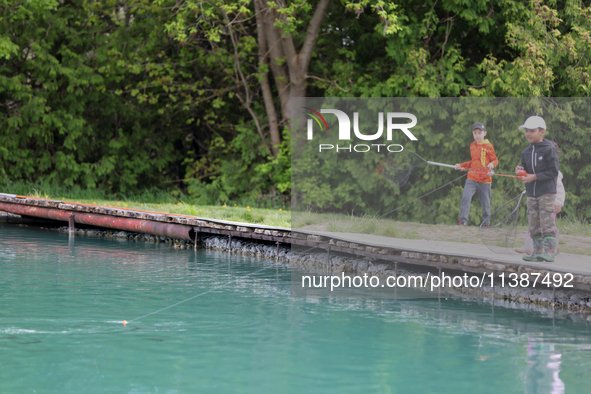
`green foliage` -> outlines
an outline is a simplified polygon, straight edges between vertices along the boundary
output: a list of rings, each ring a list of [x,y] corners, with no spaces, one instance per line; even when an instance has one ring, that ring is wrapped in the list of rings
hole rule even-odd
[[[23,1],[15,0],[0,0],[0,7],[2,20],[11,24],[23,24],[33,22],[39,15],[55,9],[58,4],[57,0],[27,0]],[[4,24],[0,28],[0,58],[10,59],[10,57],[18,54],[19,46],[12,41],[10,30]]]
[[[173,144],[180,136],[165,129],[173,115],[158,115],[159,110],[166,111],[170,106],[157,103],[167,85],[163,80],[169,72],[156,70],[146,59],[155,55],[154,61],[168,63],[167,57],[154,53],[164,46],[162,35],[152,31],[144,15],[138,15],[130,23],[131,14],[127,14],[113,1],[100,3],[76,2],[72,5],[57,7],[56,12],[31,13],[29,23],[13,24],[3,15],[2,22],[5,29],[9,29],[19,49],[16,55],[0,63],[0,98],[2,102],[0,124],[0,164],[11,179],[44,179],[72,186],[76,184],[92,188],[99,185],[105,188],[125,191],[142,183],[154,183],[161,173],[176,157]],[[155,105],[150,106],[133,97],[133,88],[143,88],[145,99]],[[144,87],[148,85],[157,86],[148,91]]]
[[[290,140],[287,134],[280,147],[280,153],[277,158],[265,156],[266,151],[259,143],[254,130],[242,124],[235,127],[240,133],[228,144],[220,139],[213,139],[210,148],[211,155],[190,164],[187,168],[187,193],[201,204],[208,204],[221,203],[243,199],[250,201],[258,200],[257,206],[270,206],[283,205],[284,201],[283,194],[288,193],[291,187],[290,156]],[[207,182],[202,180],[208,178]]]
[[[111,193],[102,189],[91,189],[79,186],[80,185],[71,186],[55,183],[44,180],[33,183],[25,181],[8,181],[4,178],[0,177],[0,185],[3,193],[54,199],[87,202],[91,203],[101,201],[126,202],[130,203],[135,202],[147,204],[175,204],[187,197],[183,195],[176,195],[170,191],[154,188],[139,190],[135,192],[121,193]]]
[[[188,166],[204,157],[209,158],[217,154],[216,146],[228,143],[225,154],[233,155],[244,147],[249,149],[237,154],[248,164],[260,161],[267,162],[265,153],[252,140],[249,125],[242,121],[246,114],[235,110],[238,103],[227,84],[227,72],[220,72],[220,65],[230,68],[232,60],[227,51],[212,53],[210,49],[198,46],[186,48],[169,39],[164,31],[172,1],[155,6],[148,1],[123,3],[113,0],[102,2],[73,1],[57,6],[53,12],[32,6],[20,23],[14,23],[10,8],[1,8],[0,26],[19,48],[12,56],[0,60],[0,167],[10,180],[46,181],[121,192],[154,186],[178,188]],[[228,192],[239,196],[243,190],[237,184]],[[241,179],[252,170],[245,168]]]
[[[535,97],[544,96],[565,97],[572,96],[589,97],[591,82],[589,73],[591,65],[591,54],[588,50],[591,40],[591,7],[585,7],[580,1],[550,2],[546,5],[539,1],[535,1],[526,6],[513,6],[513,15],[522,15],[524,19],[511,19],[507,23],[506,45],[519,56],[508,59],[497,59],[492,53],[477,66],[485,76],[483,81],[486,86],[481,92],[472,91],[471,95],[482,95]]]

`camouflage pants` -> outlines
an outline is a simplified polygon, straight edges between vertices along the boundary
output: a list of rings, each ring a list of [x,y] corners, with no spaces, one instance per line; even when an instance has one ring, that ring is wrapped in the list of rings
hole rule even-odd
[[[548,237],[555,237],[556,229],[553,216],[554,212],[555,194],[549,193],[536,197],[527,197],[527,209],[530,235],[534,239]]]

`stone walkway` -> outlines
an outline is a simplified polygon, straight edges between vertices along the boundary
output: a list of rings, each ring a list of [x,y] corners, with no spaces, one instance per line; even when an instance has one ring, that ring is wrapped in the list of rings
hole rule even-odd
[[[518,264],[538,269],[548,269],[561,272],[583,275],[591,275],[591,256],[561,253],[557,256],[554,263],[530,262],[522,260],[523,255],[517,254],[502,254],[492,252],[487,246],[480,244],[472,244],[453,242],[393,238],[368,234],[341,233],[313,231],[313,233],[325,237],[377,247],[398,249],[412,252],[438,254],[467,258],[482,259],[502,263]]]

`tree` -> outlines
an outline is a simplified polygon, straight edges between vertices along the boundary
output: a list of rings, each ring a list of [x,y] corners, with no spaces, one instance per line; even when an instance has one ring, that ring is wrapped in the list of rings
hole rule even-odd
[[[3,20],[11,24],[20,24],[24,22],[31,21],[35,16],[55,9],[58,4],[57,0],[31,0],[27,1],[11,0],[0,0],[0,8]],[[5,24],[0,32],[0,59],[4,58],[8,59],[12,56],[18,55],[19,45],[14,42],[16,38]]]
[[[0,59],[0,166],[8,179],[49,180],[61,184],[103,188],[118,192],[141,187],[162,186],[161,182],[183,178],[185,170],[182,163],[186,156],[206,155],[212,133],[196,119],[215,116],[223,123],[228,114],[220,109],[213,115],[209,99],[207,108],[199,107],[204,95],[212,94],[211,83],[219,90],[218,73],[197,53],[184,50],[164,34],[163,11],[147,2],[123,2],[114,0],[102,2],[73,1],[61,4],[53,8],[36,8],[26,11],[26,19],[14,20],[11,15],[15,10],[5,7],[1,9],[0,30],[18,49]],[[195,84],[195,75],[207,75],[206,79]]]
[[[242,0],[231,2],[219,1],[212,3],[193,0],[180,2],[173,8],[177,18],[168,24],[168,30],[184,45],[188,40],[206,38],[211,46],[217,50],[223,50],[219,43],[223,41],[223,36],[227,36],[231,43],[231,50],[234,61],[232,72],[228,74],[241,89],[241,102],[251,115],[263,143],[267,147],[266,139],[261,127],[260,115],[252,110],[252,92],[254,88],[249,85],[250,76],[256,73],[260,85],[255,88],[261,90],[270,136],[270,151],[276,158],[281,140],[279,127],[287,125],[292,118],[290,102],[293,97],[306,97],[310,63],[313,57],[320,30],[331,3],[331,0],[320,0],[316,3],[305,0],[284,2],[257,0]],[[359,16],[367,6],[376,11],[383,23],[382,29],[384,34],[390,34],[399,30],[395,4],[390,2],[363,0],[354,4],[344,0],[341,4],[339,12],[343,13],[345,9],[354,10]],[[258,64],[255,70],[244,62],[243,50],[248,50],[246,43],[249,32],[249,23],[253,17],[256,21],[256,41]],[[268,73],[271,69],[273,85]]]

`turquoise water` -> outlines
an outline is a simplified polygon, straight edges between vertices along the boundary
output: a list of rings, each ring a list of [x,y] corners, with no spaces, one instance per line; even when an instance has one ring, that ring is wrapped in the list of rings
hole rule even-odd
[[[109,240],[79,236],[70,241],[67,234],[0,224],[0,393],[208,393],[360,393],[470,393],[590,393],[591,349],[590,331],[585,319],[555,318],[548,312],[532,311],[459,300],[418,299],[414,300],[302,299],[290,297],[290,270],[271,261],[202,250],[175,250],[169,245]]]

